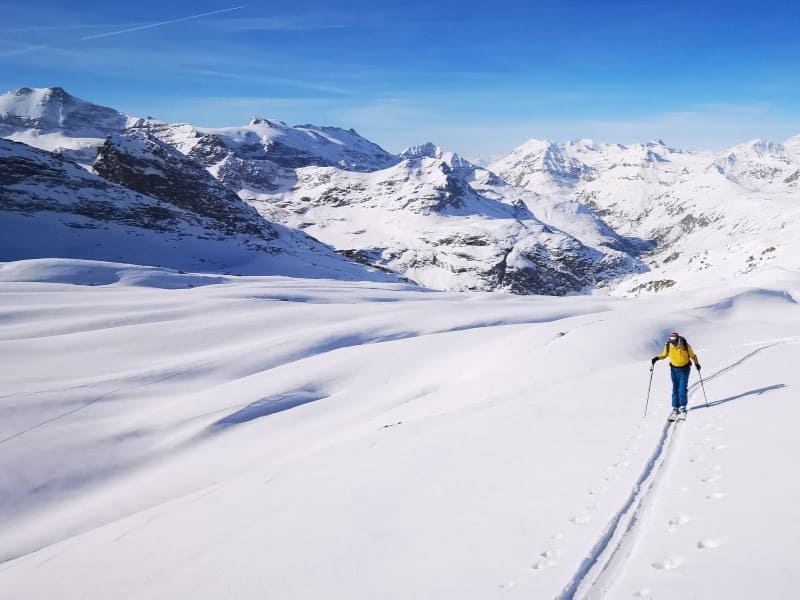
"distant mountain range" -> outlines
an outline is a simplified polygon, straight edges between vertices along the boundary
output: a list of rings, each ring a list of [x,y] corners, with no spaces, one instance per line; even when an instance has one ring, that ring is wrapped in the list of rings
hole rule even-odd
[[[630,146],[579,141],[562,144],[532,139],[486,169],[428,143],[394,156],[351,130],[255,119],[243,127],[209,129],[133,117],[76,98],[60,88],[22,89],[0,95],[0,174],[0,260],[55,256],[150,264],[189,270],[407,281],[435,289],[493,291],[564,295],[604,287],[617,293],[632,294],[691,286],[774,267],[797,269],[800,199],[800,135],[781,144],[753,141],[719,154],[673,150],[660,141]]]

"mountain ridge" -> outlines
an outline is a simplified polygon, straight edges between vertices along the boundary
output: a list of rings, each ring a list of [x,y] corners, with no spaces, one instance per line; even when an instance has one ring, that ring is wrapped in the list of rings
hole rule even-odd
[[[714,272],[707,270],[727,262],[719,276],[732,276],[768,265],[791,264],[786,220],[777,226],[778,215],[754,221],[755,207],[790,207],[800,179],[800,136],[789,137],[782,145],[755,139],[720,153],[678,150],[659,139],[630,145],[599,143],[585,138],[564,143],[531,139],[485,168],[428,141],[393,155],[350,129],[306,124],[292,127],[281,121],[256,116],[242,127],[204,128],[133,117],[75,98],[60,88],[24,88],[0,96],[0,136],[49,150],[141,193],[180,196],[178,189],[190,190],[199,182],[224,202],[209,209],[222,214],[242,200],[264,218],[308,233],[352,259],[441,290],[505,290],[517,293],[576,294],[599,286],[621,295],[691,285]],[[755,239],[768,233],[779,226],[777,249],[755,248]],[[121,147],[128,149],[117,156],[117,165],[127,161],[125,177],[109,168],[109,156]],[[157,170],[158,192],[146,183]],[[715,246],[703,248],[703,236]]]

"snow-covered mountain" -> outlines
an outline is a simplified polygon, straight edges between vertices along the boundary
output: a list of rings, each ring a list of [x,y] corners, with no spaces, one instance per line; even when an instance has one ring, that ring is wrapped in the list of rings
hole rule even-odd
[[[136,120],[113,109],[93,104],[72,96],[60,87],[48,88],[23,88],[0,95],[0,136],[45,150],[57,152],[75,161],[90,164],[94,161],[97,149],[108,135],[122,131]]]
[[[636,257],[642,246],[618,236],[595,214],[575,200],[553,200],[510,185],[459,156],[427,143],[394,156],[350,130],[306,125],[294,127],[264,119],[254,119],[246,127],[210,129],[130,117],[77,99],[59,89],[21,90],[4,95],[0,117],[4,135],[78,160],[88,169],[114,183],[235,226],[230,231],[240,232],[245,212],[234,192],[268,219],[306,231],[353,260],[389,271],[431,288],[455,290],[506,290],[518,293],[563,294],[582,291],[646,268]],[[41,115],[78,115],[66,120]],[[99,125],[91,128],[92,114],[96,114]],[[233,220],[225,215],[233,209]]]
[[[540,208],[546,217],[548,209],[560,216],[567,210],[506,184],[484,169],[478,168],[456,155],[428,145],[403,152],[403,161],[393,167],[370,173],[355,173],[329,168],[298,168],[296,185],[270,194],[240,193],[269,218],[301,229],[368,264],[378,264],[431,288],[455,290],[482,290],[505,289],[518,293],[562,294],[575,292],[644,267],[624,251],[624,242],[587,211],[562,230],[533,214]],[[568,228],[583,228],[584,240],[572,235]]]
[[[772,266],[797,269],[798,209],[797,197],[800,184],[800,135],[781,144],[754,141],[717,153],[676,150],[659,140],[637,145],[598,144],[586,139],[564,144],[533,139],[485,169],[427,142],[394,156],[351,130],[305,125],[291,127],[275,120],[253,119],[246,127],[204,128],[133,117],[74,98],[60,88],[23,89],[0,96],[0,135],[60,154],[115,183],[233,225],[233,232],[254,215],[235,196],[254,207],[262,218],[304,231],[356,261],[394,272],[422,285],[445,290],[506,290],[518,293],[566,294],[604,285],[623,295],[687,287]]]
[[[200,168],[189,169],[180,153],[151,139],[133,135],[125,138],[111,137],[102,148],[98,169],[108,177],[96,176],[63,156],[0,138],[0,254],[4,261],[53,257],[87,259],[168,267],[181,270],[289,275],[352,279],[390,280],[386,275],[352,263],[303,233],[267,221]]]
[[[619,291],[627,293],[685,287],[727,279],[771,265],[793,269],[800,267],[797,241],[800,237],[800,204],[796,201],[800,195],[800,159],[798,138],[792,138],[782,145],[757,141],[740,145],[721,153],[679,151],[669,147],[660,140],[639,145],[598,144],[585,140],[563,144],[531,141],[489,167],[501,177],[537,193],[576,200],[594,210],[619,234],[653,242],[652,251],[645,259],[651,270],[623,282]]]

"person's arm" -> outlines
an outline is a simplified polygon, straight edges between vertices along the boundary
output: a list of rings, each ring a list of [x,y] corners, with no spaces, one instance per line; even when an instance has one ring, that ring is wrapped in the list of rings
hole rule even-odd
[[[653,365],[658,361],[663,359],[667,357],[668,353],[668,345],[665,345],[664,349],[661,354],[651,359],[651,364]]]
[[[696,354],[693,350],[690,345],[687,344],[687,349],[690,359],[694,361],[695,366],[698,371],[701,370],[701,366],[699,362],[699,359]]]

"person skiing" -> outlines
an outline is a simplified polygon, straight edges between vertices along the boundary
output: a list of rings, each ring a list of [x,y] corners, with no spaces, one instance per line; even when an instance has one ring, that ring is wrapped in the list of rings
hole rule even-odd
[[[672,332],[661,354],[651,359],[651,370],[656,362],[669,357],[671,377],[673,387],[672,392],[672,412],[669,417],[671,421],[677,418],[685,419],[687,413],[688,387],[688,382],[692,361],[699,372],[701,367],[697,356],[684,337],[680,336],[677,332]]]

